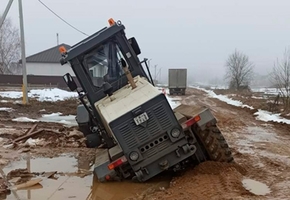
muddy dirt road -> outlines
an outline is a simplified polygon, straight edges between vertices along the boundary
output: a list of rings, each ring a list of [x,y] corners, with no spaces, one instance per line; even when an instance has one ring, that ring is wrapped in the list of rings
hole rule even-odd
[[[183,103],[190,105],[204,105],[211,108],[218,121],[218,125],[226,138],[231,148],[236,164],[219,164],[210,162],[201,164],[194,169],[186,172],[183,176],[174,178],[171,183],[171,187],[163,192],[159,192],[148,199],[247,199],[289,199],[290,193],[290,149],[289,145],[290,137],[290,125],[274,123],[267,123],[256,120],[253,115],[255,111],[250,109],[235,107],[227,104],[216,99],[210,98],[202,91],[194,89],[189,89],[187,97],[183,98]],[[255,195],[251,193],[243,187],[243,183],[252,190],[253,193],[266,195]],[[253,181],[247,183],[248,179],[252,179]]]
[[[44,129],[42,133],[33,137],[34,143],[30,144],[25,140],[16,143],[12,146],[7,146],[11,140],[17,139],[36,123],[32,122],[16,122],[11,120],[16,117],[40,117],[43,112],[50,114],[58,111],[54,105],[61,107],[63,113],[72,115],[75,111],[76,101],[53,103],[35,103],[36,109],[32,105],[29,109],[13,104],[1,103],[0,107],[12,107],[15,111],[0,111],[0,166],[6,174],[16,169],[24,169],[26,176],[30,175],[34,178],[42,178],[41,182],[28,190],[22,189],[0,197],[0,199],[15,200],[19,195],[19,199],[28,199],[32,200],[45,199],[55,200],[60,199],[94,200],[131,199],[183,199],[187,200],[204,199],[289,199],[290,193],[290,142],[289,125],[274,123],[267,123],[256,120],[252,113],[256,111],[229,105],[216,99],[210,98],[202,91],[190,88],[187,95],[182,98],[182,103],[190,105],[204,105],[211,108],[218,121],[218,125],[228,142],[236,163],[223,163],[205,162],[194,168],[174,176],[163,174],[146,183],[133,183],[129,181],[101,184],[97,182],[92,174],[92,164],[95,158],[95,150],[85,148],[83,139],[73,127],[67,127],[60,123],[46,122],[37,122],[37,129]],[[0,184],[4,181],[0,177]],[[15,178],[20,176],[16,173]]]

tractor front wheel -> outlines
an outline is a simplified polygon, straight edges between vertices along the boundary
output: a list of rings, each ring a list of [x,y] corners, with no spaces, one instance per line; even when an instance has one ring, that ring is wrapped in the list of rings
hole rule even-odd
[[[224,137],[217,126],[216,125],[212,125],[203,130],[199,129],[195,132],[205,149],[208,156],[210,160],[214,161],[225,162],[231,162],[235,159],[233,159],[231,151]]]

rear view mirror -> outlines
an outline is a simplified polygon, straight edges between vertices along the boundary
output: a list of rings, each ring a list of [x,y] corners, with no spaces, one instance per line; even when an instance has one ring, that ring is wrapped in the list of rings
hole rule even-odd
[[[63,78],[67,85],[71,91],[75,91],[77,88],[77,86],[74,80],[70,74],[68,73],[64,75]]]
[[[141,53],[141,51],[137,42],[135,38],[133,37],[129,39],[128,40],[129,44],[130,44],[134,51],[136,55],[142,54]]]

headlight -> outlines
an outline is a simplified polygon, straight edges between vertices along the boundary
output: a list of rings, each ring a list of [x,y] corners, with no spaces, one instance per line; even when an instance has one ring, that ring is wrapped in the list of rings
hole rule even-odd
[[[138,160],[139,156],[139,154],[137,152],[133,151],[134,152],[131,152],[129,156],[130,160],[134,161]]]
[[[181,131],[179,129],[175,128],[173,130],[172,128],[171,135],[172,137],[177,138],[180,136]]]

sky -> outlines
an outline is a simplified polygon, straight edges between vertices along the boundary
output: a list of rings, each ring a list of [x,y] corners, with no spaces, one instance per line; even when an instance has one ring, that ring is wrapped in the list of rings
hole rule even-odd
[[[255,65],[254,72],[264,75],[270,73],[277,58],[282,58],[285,49],[290,43],[290,0],[206,0],[201,1],[193,0],[169,0],[163,1],[143,0],[108,0],[104,1],[88,0],[41,0],[51,9],[71,24],[87,34],[91,34],[108,25],[107,19],[111,18],[122,21],[126,28],[126,33],[128,37],[134,36],[137,40],[141,49],[140,59],[147,58],[151,59],[150,63],[154,77],[154,66],[157,65],[157,72],[161,70],[161,75],[157,77],[163,81],[167,81],[167,73],[169,68],[187,68],[189,82],[205,82],[214,79],[223,79],[225,72],[225,63],[228,56],[236,49],[246,54]],[[49,11],[37,0],[23,0],[26,52],[28,56],[57,45],[56,33],[59,33],[59,42],[72,45],[85,38],[86,36],[68,26]],[[8,15],[15,26],[19,27],[18,1],[14,0]],[[0,13],[4,12],[8,0],[0,0]]]

